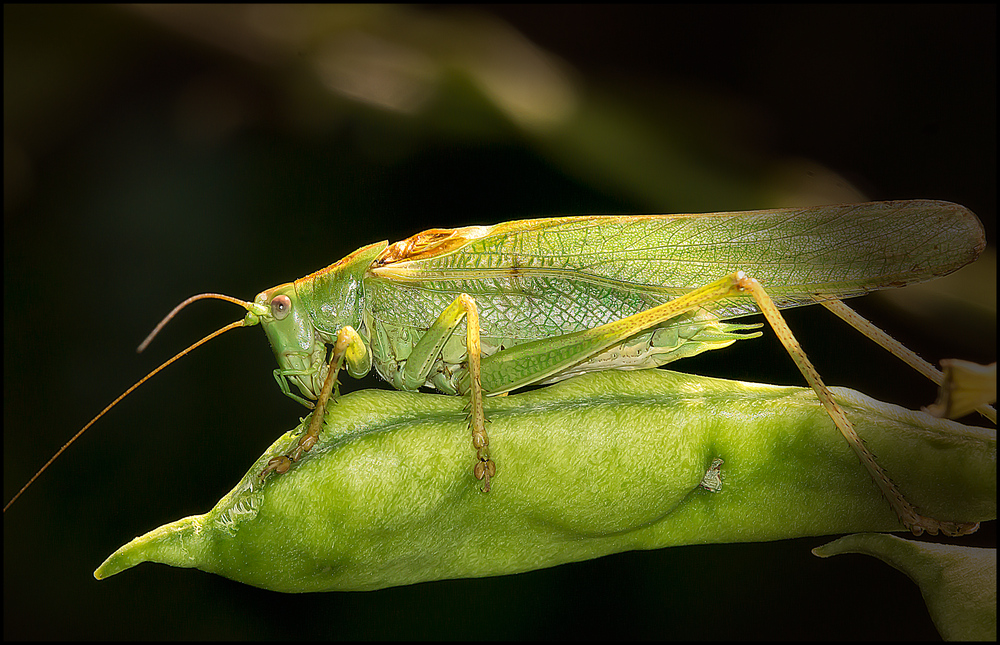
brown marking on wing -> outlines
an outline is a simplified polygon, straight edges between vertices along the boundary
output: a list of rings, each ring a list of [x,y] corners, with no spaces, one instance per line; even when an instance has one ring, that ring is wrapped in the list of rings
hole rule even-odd
[[[465,244],[471,239],[466,234],[473,229],[482,231],[481,227],[465,227],[456,229],[430,229],[414,235],[409,238],[395,243],[386,248],[374,261],[371,268],[376,268],[400,262],[420,259],[444,254]]]
[[[508,277],[508,288],[511,293],[528,293],[525,289],[525,272],[524,270],[527,266],[516,253],[510,260],[510,265],[506,270]]]

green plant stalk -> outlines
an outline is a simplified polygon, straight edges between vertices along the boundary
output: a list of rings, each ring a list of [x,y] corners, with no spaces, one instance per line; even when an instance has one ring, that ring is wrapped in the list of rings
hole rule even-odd
[[[532,392],[487,400],[491,451],[499,467],[492,491],[486,495],[470,473],[474,458],[464,400],[455,397],[381,390],[356,391],[329,405],[321,441],[286,473],[258,482],[265,463],[293,447],[303,426],[282,436],[252,467],[242,481],[208,513],[181,519],[133,540],[110,556],[94,574],[100,580],[145,561],[197,568],[266,589],[288,592],[376,589],[431,580],[512,574],[629,550],[692,544],[762,541],[835,533],[899,531],[903,528],[810,389],[728,381],[661,370],[592,373]],[[983,522],[996,517],[996,433],[876,401],[846,388],[832,388],[860,434],[913,504],[933,518]],[[723,459],[721,491],[712,493],[699,485],[717,457]]]

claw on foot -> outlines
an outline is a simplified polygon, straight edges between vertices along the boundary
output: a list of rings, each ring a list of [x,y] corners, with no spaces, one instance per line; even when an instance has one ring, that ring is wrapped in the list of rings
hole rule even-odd
[[[282,474],[288,471],[292,463],[297,461],[318,442],[318,436],[309,434],[305,434],[300,438],[298,443],[294,449],[286,455],[277,457],[270,460],[265,468],[261,473],[258,481],[263,482],[266,477],[272,472],[278,474]]]
[[[941,521],[922,516],[918,516],[918,520],[912,523],[907,526],[915,536],[919,536],[926,532],[931,535],[936,535],[940,532],[944,535],[951,537],[959,537],[972,534],[979,529],[979,522],[959,522]]]
[[[290,467],[293,461],[287,456],[280,456],[271,459],[259,476],[259,481],[262,483],[267,476],[272,472],[279,474],[286,472]]]
[[[474,474],[477,479],[484,481],[483,492],[490,492],[490,479],[495,476],[496,470],[495,462],[491,460],[488,456],[484,457],[480,457],[480,461],[476,465],[474,469]]]
[[[496,463],[490,458],[488,450],[489,441],[485,429],[480,430],[473,426],[472,431],[472,443],[477,452],[478,461],[474,469],[474,474],[477,479],[484,481],[483,492],[490,492],[490,480],[495,475],[496,469]]]

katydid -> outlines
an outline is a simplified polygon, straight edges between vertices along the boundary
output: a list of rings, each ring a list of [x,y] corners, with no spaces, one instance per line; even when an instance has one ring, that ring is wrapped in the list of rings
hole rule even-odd
[[[916,200],[755,211],[681,215],[579,216],[515,221],[492,226],[428,230],[391,245],[385,241],[365,246],[325,269],[258,294],[252,303],[217,294],[201,294],[182,303],[161,322],[140,349],[182,308],[198,298],[222,298],[245,307],[246,317],[212,334],[160,366],[121,397],[191,349],[234,327],[262,324],[278,362],[273,374],[283,394],[319,411],[293,451],[271,462],[260,476],[284,472],[316,443],[326,405],[342,367],[357,378],[374,369],[397,389],[416,390],[423,386],[470,398],[472,438],[477,457],[474,473],[488,492],[497,468],[489,453],[482,398],[534,384],[547,384],[594,370],[650,368],[761,335],[761,325],[725,321],[761,312],[905,526],[915,533],[969,534],[978,526],[924,518],[910,505],[862,443],[777,310],[820,302],[879,342],[889,337],[853,313],[839,300],[886,288],[903,286],[945,275],[975,260],[985,245],[983,227],[971,211],[952,203]],[[920,360],[899,345],[889,350],[912,363]],[[120,396],[66,444],[49,462],[119,400]]]

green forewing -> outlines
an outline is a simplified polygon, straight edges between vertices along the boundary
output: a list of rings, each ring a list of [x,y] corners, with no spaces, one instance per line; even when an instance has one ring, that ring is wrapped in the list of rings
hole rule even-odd
[[[590,328],[645,310],[740,269],[758,280],[782,309],[826,299],[856,296],[878,289],[925,281],[951,272],[972,261],[984,247],[983,230],[975,215],[960,205],[933,201],[901,201],[748,212],[652,216],[585,216],[516,221],[493,226],[456,230],[467,242],[442,244],[440,253],[427,252],[396,258],[376,267],[364,286],[374,320],[422,330],[460,293],[468,293],[477,300],[484,337],[530,340]],[[750,297],[738,297],[707,305],[705,311],[723,320],[758,312]]]

